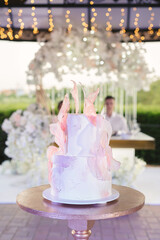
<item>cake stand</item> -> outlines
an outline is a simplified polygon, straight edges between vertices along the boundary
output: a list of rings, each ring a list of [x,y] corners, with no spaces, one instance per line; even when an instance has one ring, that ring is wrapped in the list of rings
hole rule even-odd
[[[75,239],[87,240],[91,234],[91,228],[93,227],[95,220],[105,219],[110,218],[115,218],[121,216],[127,215],[137,211],[143,207],[145,199],[144,195],[140,192],[131,188],[122,186],[113,185],[113,188],[120,192],[120,196],[118,199],[113,201],[106,204],[84,205],[76,205],[56,204],[47,200],[43,198],[42,194],[44,190],[50,187],[50,185],[43,185],[36,187],[30,188],[20,193],[17,197],[17,203],[21,209],[35,215],[51,218],[67,220],[68,222],[68,227],[72,230],[71,232]]]

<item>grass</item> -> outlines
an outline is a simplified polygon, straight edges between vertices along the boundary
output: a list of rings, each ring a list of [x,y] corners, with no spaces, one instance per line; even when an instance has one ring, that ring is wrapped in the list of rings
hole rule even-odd
[[[149,112],[154,114],[158,114],[159,113],[160,115],[160,105],[146,105],[139,103],[137,105],[137,113],[148,113]]]
[[[27,96],[20,97],[10,96],[11,97],[6,97],[0,98],[0,112],[6,112],[13,111],[18,109],[22,109],[22,110],[27,108],[30,104],[35,102],[35,99],[34,98],[30,98]]]
[[[0,112],[7,112],[14,111],[18,109],[22,109],[22,110],[27,108],[31,103],[35,103],[35,98],[30,98],[27,96],[22,97],[18,97],[12,96],[14,97],[6,97],[2,99],[0,99]],[[160,106],[158,105],[146,105],[139,103],[138,102],[137,109],[137,113],[145,113],[149,112],[155,114],[160,113]],[[74,104],[71,100],[71,105]]]

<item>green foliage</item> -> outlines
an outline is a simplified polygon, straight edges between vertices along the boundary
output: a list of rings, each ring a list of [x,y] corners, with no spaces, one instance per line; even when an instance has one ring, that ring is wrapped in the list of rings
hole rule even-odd
[[[155,150],[136,150],[136,156],[137,156],[144,159],[147,163],[148,164],[156,165],[160,165],[160,133],[160,124],[155,125],[151,124],[141,124],[140,127],[141,127],[141,131],[155,138]]]
[[[12,95],[7,97],[1,96],[0,97],[0,112],[3,112],[14,111],[18,109],[24,109],[28,107],[31,103],[35,102],[35,98],[29,98],[28,96],[18,97],[14,96],[16,95]]]
[[[18,109],[22,109],[23,110],[27,108],[30,104],[35,102],[35,98],[29,98],[28,96],[18,97],[14,96],[16,95],[6,96],[0,95],[0,124],[2,123],[4,119],[9,117],[12,113]]]
[[[147,163],[147,164],[160,165],[160,109],[159,109],[156,107],[155,106],[151,108],[148,105],[147,107],[140,111],[141,108],[138,108],[137,119],[138,123],[140,123],[140,127],[142,132],[155,138],[155,150],[136,150],[136,156],[137,156],[144,159]]]
[[[146,92],[141,90],[138,94],[137,118],[137,121],[140,123],[141,131],[155,138],[155,146],[156,144],[155,150],[137,150],[136,152],[136,156],[143,158],[148,164],[160,165],[160,80],[157,81],[152,83],[150,87],[150,91]]]
[[[6,148],[5,142],[7,139],[7,135],[1,128],[0,126],[0,164],[5,160],[9,159],[8,158],[4,153],[4,152],[5,146]]]
[[[160,114],[160,105],[147,105],[139,103],[138,102],[137,108],[137,112],[138,114],[145,113],[150,114],[148,113],[153,114]]]
[[[142,91],[142,90],[138,92],[138,101],[136,102],[141,103],[142,106],[146,106],[148,105],[152,108],[158,107],[159,105],[159,113],[160,111],[160,96],[159,98],[160,94],[160,80],[153,82],[150,87],[150,90],[146,92],[147,91]]]
[[[154,111],[156,112],[149,111],[147,108],[148,111],[143,111],[139,112],[138,110],[137,115],[137,121],[141,124],[151,124],[153,125],[160,124],[160,112],[156,111],[158,112]]]

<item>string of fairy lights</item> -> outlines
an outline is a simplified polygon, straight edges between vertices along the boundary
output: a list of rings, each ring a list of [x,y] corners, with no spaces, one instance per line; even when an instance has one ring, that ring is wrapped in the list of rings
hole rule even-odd
[[[139,24],[140,15],[140,11],[135,7],[133,7],[134,20],[133,24],[134,26],[133,33],[128,33],[126,29],[126,19],[125,21],[126,9],[124,8],[120,8],[119,33],[125,37],[127,33],[130,40],[134,42],[138,41],[140,42],[146,40],[146,33],[150,36],[153,36],[153,39],[158,39],[160,36],[160,23],[157,32],[154,28],[154,24],[155,14],[153,7],[148,7],[149,15],[148,25],[147,30],[145,34],[142,33]],[[6,27],[2,26],[0,21],[0,39],[18,40],[23,36],[24,28],[24,22],[22,16],[23,10],[19,8],[18,14],[18,18],[19,30],[12,29],[12,15],[13,15],[11,6],[9,8],[8,0],[4,0],[4,4],[6,5],[7,10],[5,14],[6,16]],[[89,5],[90,3],[90,23],[88,23],[88,13],[82,11],[80,15],[81,24],[83,32],[87,32],[89,27],[95,33],[98,29],[97,19],[98,13],[94,3],[94,0],[90,0]],[[33,34],[36,35],[41,31],[38,27],[38,18],[36,14],[35,0],[30,0],[30,4],[32,5],[31,9],[32,25]],[[106,8],[105,15],[105,32],[109,32],[113,31],[113,22],[112,24],[113,17],[112,8],[108,7],[110,8]],[[54,20],[54,9],[48,8],[48,32],[53,32],[55,27]],[[71,22],[71,9],[67,9],[65,12],[65,20],[66,26],[68,33],[72,31],[73,26]],[[79,3],[83,3],[85,0],[79,0]],[[50,3],[53,3],[53,0],[49,0]]]
[[[66,10],[65,19],[67,20],[65,20],[67,25],[67,29],[68,33],[72,30],[72,26],[70,16],[71,11],[70,10]]]
[[[22,17],[23,10],[21,8],[18,13],[18,21],[20,25],[20,28],[17,34],[15,34],[15,39],[18,39],[22,37],[24,27],[24,23]]]
[[[81,24],[83,28],[83,31],[84,33],[87,32],[88,28],[88,24],[86,22],[86,15],[83,11],[81,14]]]
[[[13,31],[11,25],[12,25],[12,21],[10,15],[12,11],[10,8],[9,8],[7,12],[6,11],[7,19],[7,25],[6,26],[8,30],[7,32],[7,36],[8,36],[10,40],[13,40]]]
[[[8,0],[4,0],[5,5],[8,6]]]
[[[133,35],[130,35],[130,37],[135,43],[136,40],[140,40],[140,36],[139,31],[140,30],[139,27],[139,23],[140,13],[138,13],[137,8],[134,8],[133,10],[135,13],[134,24],[135,28],[134,33]]]
[[[53,15],[52,11],[54,10],[48,9],[49,25],[48,31],[51,32],[52,32],[54,28],[53,19]]]
[[[123,7],[121,10],[121,18],[119,26],[120,26],[121,30],[120,29],[120,34],[125,35],[126,31],[125,26],[125,10]]]
[[[112,23],[111,25],[112,16],[109,14],[111,14],[111,10],[113,9],[109,8],[108,8],[105,15],[106,15],[106,31],[108,32],[112,31]]]
[[[53,9],[49,8],[48,10],[48,14],[49,26],[48,31],[51,32],[54,30],[53,16]],[[49,0],[50,3],[54,2],[52,1],[54,0]]]
[[[91,30],[95,32],[97,31],[97,23],[94,21],[96,21],[97,13],[95,8],[94,7],[92,8],[91,9],[92,16],[90,21],[91,23]],[[86,15],[83,11],[81,14],[81,21],[82,27],[84,32],[87,32],[88,30],[88,23],[86,21]],[[90,5],[92,6],[94,5],[94,1],[90,1]],[[80,2],[83,2],[83,0],[80,0]]]
[[[90,1],[90,5],[93,6],[91,9],[92,15],[90,22],[91,22],[91,30],[95,32],[97,31],[97,27],[98,27],[96,22],[96,18],[98,14],[97,13],[95,7],[94,9],[94,1]]]
[[[30,1],[32,5],[31,11],[31,15],[33,20],[32,26],[33,32],[33,34],[38,34],[39,32],[38,27],[38,23],[36,15],[36,9],[34,5],[35,1],[33,0]]]
[[[149,23],[148,30],[148,34],[152,35],[154,33],[153,28],[154,15],[155,15],[153,11],[152,7],[149,7],[148,9],[150,12],[150,18],[148,22]]]

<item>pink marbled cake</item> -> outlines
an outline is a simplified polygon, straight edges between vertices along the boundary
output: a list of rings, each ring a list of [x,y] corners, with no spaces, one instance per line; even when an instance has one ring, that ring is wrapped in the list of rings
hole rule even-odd
[[[89,200],[100,200],[111,195],[112,190],[111,187],[112,182],[111,173],[111,169],[119,167],[119,163],[112,158],[112,151],[109,145],[109,143],[112,131],[110,123],[100,115],[96,114],[93,104],[99,92],[99,89],[87,96],[84,92],[84,114],[78,114],[79,109],[78,90],[76,83],[73,80],[74,87],[71,93],[75,102],[76,110],[76,114],[68,114],[70,104],[68,95],[66,94],[56,122],[52,123],[50,126],[50,131],[55,137],[55,143],[59,146],[50,146],[47,151],[48,158],[49,178],[49,182],[51,186],[51,194],[57,198],[69,200],[78,200],[82,201]]]
[[[67,119],[67,132],[66,151],[66,155],[58,155],[54,154],[51,159],[52,165],[50,176],[50,182],[52,190],[52,194],[57,198],[71,200],[98,200],[106,197],[111,194],[111,159],[107,158],[101,145],[101,139],[102,135],[106,132],[110,132],[110,124],[101,115],[97,115],[97,122],[94,126],[84,114],[68,114]]]

